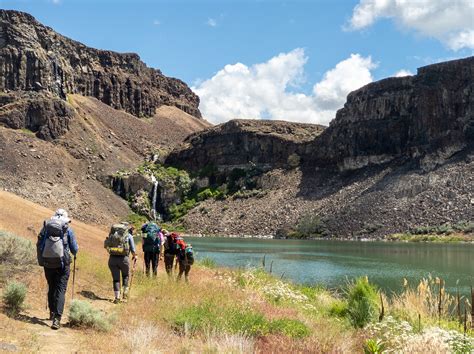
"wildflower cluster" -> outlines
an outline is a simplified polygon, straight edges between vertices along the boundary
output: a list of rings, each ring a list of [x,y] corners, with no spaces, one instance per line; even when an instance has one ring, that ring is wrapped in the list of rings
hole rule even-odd
[[[454,330],[447,330],[437,327],[431,327],[424,329],[421,333],[416,333],[411,325],[405,321],[399,321],[388,315],[385,320],[379,323],[371,324],[365,328],[370,337],[375,338],[383,344],[385,348],[385,352],[408,352],[406,353],[431,351],[436,352],[454,352],[469,353],[474,350],[474,339]]]

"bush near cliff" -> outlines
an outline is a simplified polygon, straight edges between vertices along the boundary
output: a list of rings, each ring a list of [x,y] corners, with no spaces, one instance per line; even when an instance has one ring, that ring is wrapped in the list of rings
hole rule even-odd
[[[423,226],[415,227],[404,233],[393,234],[386,237],[387,240],[394,241],[423,242],[474,242],[474,221],[461,221],[456,223],[447,223],[439,225],[429,226]]]

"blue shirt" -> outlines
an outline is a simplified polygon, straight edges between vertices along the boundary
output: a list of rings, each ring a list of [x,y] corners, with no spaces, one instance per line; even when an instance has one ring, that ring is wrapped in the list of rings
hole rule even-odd
[[[130,250],[134,255],[136,252],[136,250],[133,237],[131,233],[129,233],[128,240]]]

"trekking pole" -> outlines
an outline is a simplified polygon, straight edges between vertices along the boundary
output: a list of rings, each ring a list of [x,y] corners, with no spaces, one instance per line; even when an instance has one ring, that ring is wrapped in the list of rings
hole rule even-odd
[[[75,299],[74,298],[74,288],[75,282],[76,266],[76,256],[74,256],[73,273],[72,289],[72,293],[71,300]]]
[[[131,291],[134,275],[136,267],[137,259],[136,257],[133,262],[132,272],[131,273],[129,286],[128,293],[128,298],[130,298]]]

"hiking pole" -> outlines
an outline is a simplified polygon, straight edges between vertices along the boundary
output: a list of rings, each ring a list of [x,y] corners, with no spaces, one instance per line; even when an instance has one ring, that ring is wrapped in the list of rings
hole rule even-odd
[[[74,298],[74,288],[75,282],[76,266],[76,256],[74,256],[73,274],[72,289],[72,293],[71,300],[75,299]]]
[[[130,298],[131,291],[134,275],[136,267],[137,259],[136,257],[133,262],[132,272],[131,273],[129,286],[128,293],[128,298]]]

